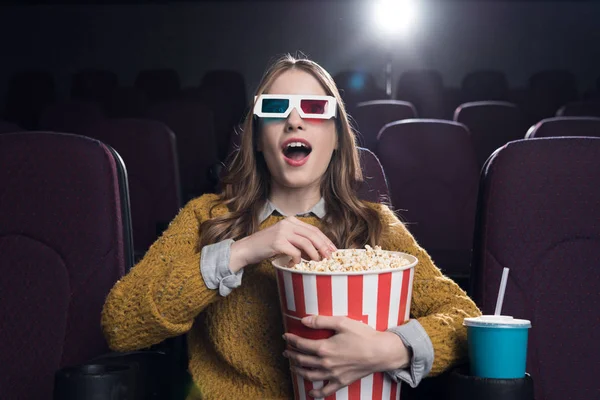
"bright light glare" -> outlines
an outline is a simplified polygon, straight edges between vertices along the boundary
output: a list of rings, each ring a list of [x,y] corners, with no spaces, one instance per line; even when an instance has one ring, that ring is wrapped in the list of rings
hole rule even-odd
[[[376,23],[385,34],[393,34],[399,32],[404,32],[408,31],[415,21],[416,15],[416,6],[414,0],[379,0],[375,6],[375,11],[374,15]]]

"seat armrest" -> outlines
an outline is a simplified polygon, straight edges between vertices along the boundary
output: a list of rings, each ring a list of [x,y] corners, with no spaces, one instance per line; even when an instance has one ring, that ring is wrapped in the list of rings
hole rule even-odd
[[[422,380],[416,388],[412,388],[406,383],[402,383],[401,388],[401,400],[446,400],[447,396],[449,372],[446,372],[433,377],[427,377]]]
[[[470,375],[468,367],[460,367],[451,371],[448,382],[448,400],[476,400],[480,399],[493,400],[534,400],[534,390],[532,377],[528,374],[523,378],[517,379],[494,379],[477,377]]]
[[[118,400],[168,399],[172,390],[173,375],[170,367],[170,359],[165,352],[151,351],[138,351],[123,353],[109,353],[93,359],[86,363],[61,369],[55,375],[55,381],[54,400],[97,399],[108,398]],[[111,397],[114,393],[118,393],[118,397]]]

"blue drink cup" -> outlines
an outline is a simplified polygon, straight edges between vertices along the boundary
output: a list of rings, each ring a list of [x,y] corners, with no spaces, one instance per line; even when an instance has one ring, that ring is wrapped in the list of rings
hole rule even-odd
[[[531,324],[529,320],[515,319],[509,316],[481,316],[473,318],[465,318],[463,325],[467,327],[468,346],[471,374],[476,377],[502,379],[517,379],[525,377],[528,334]]]

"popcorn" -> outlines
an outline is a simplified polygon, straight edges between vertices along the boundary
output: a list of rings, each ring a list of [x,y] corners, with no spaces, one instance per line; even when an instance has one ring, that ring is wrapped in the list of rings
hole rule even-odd
[[[293,265],[288,268],[295,270],[315,272],[355,272],[379,270],[385,270],[399,268],[410,264],[409,260],[394,253],[382,250],[380,246],[372,247],[366,244],[365,249],[346,249],[333,252],[331,258],[318,261],[310,260],[312,261],[303,260],[298,264]]]

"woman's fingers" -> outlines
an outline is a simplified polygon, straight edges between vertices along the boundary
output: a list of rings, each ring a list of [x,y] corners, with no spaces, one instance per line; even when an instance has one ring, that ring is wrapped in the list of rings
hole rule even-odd
[[[292,371],[301,376],[307,380],[312,381],[325,381],[330,379],[331,375],[328,371],[322,370],[311,370],[299,367],[292,367]]]
[[[314,398],[324,398],[329,396],[345,386],[346,385],[343,385],[338,382],[331,382],[331,380],[328,384],[320,389],[315,389],[309,392],[309,395]]]
[[[308,228],[306,226],[295,224],[293,228],[293,233],[296,235],[301,236],[309,240],[312,244],[312,245],[318,252],[322,258],[330,258],[333,251],[332,249],[331,242],[322,232],[317,229],[316,231]],[[320,258],[312,258],[317,260]]]
[[[275,245],[274,249],[277,254],[282,254],[287,255],[291,257],[294,264],[297,264],[301,262],[302,254],[300,249],[295,246],[286,239],[278,241]]]
[[[328,247],[331,251],[335,251],[338,249],[333,242],[320,230],[317,227],[301,221],[294,217],[289,217],[288,220],[297,226],[304,228],[313,234],[315,238],[322,240],[323,247]]]
[[[289,240],[291,244],[292,244],[299,249],[305,254],[310,258],[308,259],[319,261],[323,258],[321,254],[312,241],[303,236],[295,234],[292,234]]]
[[[284,352],[284,356],[290,360],[293,365],[305,368],[322,368],[322,359],[316,356],[306,354],[296,351],[289,349]]]

